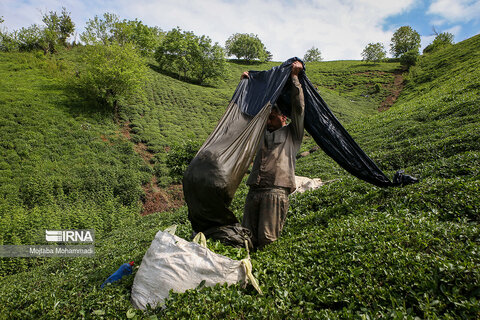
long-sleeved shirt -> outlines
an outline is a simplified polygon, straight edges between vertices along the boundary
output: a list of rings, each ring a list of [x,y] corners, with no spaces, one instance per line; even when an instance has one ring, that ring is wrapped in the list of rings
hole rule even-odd
[[[296,187],[295,182],[295,172],[296,154],[300,147],[304,133],[304,109],[305,105],[303,91],[297,76],[291,78],[293,83],[291,95],[291,122],[287,125],[272,132],[266,131],[263,139],[256,155],[251,173],[247,181],[247,185],[251,187],[267,188],[272,187],[283,187],[288,189],[290,193],[294,191]]]

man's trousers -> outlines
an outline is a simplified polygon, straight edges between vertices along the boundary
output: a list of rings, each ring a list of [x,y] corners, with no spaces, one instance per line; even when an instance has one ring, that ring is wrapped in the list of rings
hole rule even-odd
[[[246,198],[242,223],[243,226],[251,230],[252,234],[252,242],[255,247],[261,248],[274,241],[279,237],[285,221],[289,205],[287,189],[278,187],[266,188],[251,188]]]

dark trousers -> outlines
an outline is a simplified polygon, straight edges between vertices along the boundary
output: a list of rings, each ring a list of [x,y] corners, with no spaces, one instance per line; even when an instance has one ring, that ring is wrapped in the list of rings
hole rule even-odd
[[[252,242],[255,247],[261,248],[274,241],[279,237],[285,221],[289,205],[288,196],[288,191],[284,188],[278,188],[250,188],[245,204],[242,225],[247,228],[252,232]]]

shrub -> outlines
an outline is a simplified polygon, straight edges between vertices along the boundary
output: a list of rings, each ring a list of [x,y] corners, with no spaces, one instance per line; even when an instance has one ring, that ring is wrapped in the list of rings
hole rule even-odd
[[[114,43],[110,45],[103,45],[97,44],[86,47],[82,55],[83,67],[79,70],[77,81],[78,89],[92,98],[100,102],[113,108],[117,114],[118,110],[118,100],[132,95],[136,93],[140,90],[146,71],[145,62],[136,51],[133,45],[128,43],[123,45]]]
[[[197,142],[192,140],[187,140],[182,143],[174,145],[171,149],[167,156],[166,164],[169,170],[169,175],[175,180],[180,182],[183,177],[183,175],[188,166],[198,151],[201,145]]]
[[[412,66],[416,65],[417,62],[419,58],[419,55],[418,50],[414,49],[415,50],[411,50],[405,53],[400,57],[400,61],[401,65],[407,68],[407,69],[411,67]]]

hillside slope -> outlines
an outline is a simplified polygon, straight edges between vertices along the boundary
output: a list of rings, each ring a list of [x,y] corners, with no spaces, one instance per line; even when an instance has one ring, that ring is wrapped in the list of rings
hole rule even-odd
[[[288,218],[281,238],[264,250],[252,254],[254,272],[265,294],[261,297],[250,287],[243,289],[239,286],[206,288],[173,295],[165,308],[136,314],[140,318],[154,317],[171,319],[186,318],[210,319],[215,318],[323,319],[352,318],[416,318],[472,319],[480,316],[480,230],[478,226],[480,197],[479,92],[480,84],[479,57],[480,36],[476,36],[430,56],[424,57],[416,68],[411,70],[407,87],[395,105],[385,112],[344,122],[348,130],[364,150],[389,174],[400,168],[421,178],[421,183],[402,188],[380,189],[350,176],[319,151],[297,162],[297,174],[339,180],[315,191],[292,197]],[[98,285],[121,264],[132,259],[139,264],[156,231],[174,223],[179,225],[179,235],[187,239],[192,231],[186,217],[186,207],[173,212],[153,214],[124,224],[96,243],[96,256],[92,259],[52,259],[31,270],[0,279],[0,317],[17,318],[125,318],[130,307],[129,296],[133,277],[99,291]],[[209,241],[210,248],[238,259],[244,257],[245,252],[227,248]],[[242,185],[232,207],[239,216],[246,189]],[[139,138],[146,136],[139,131]]]

